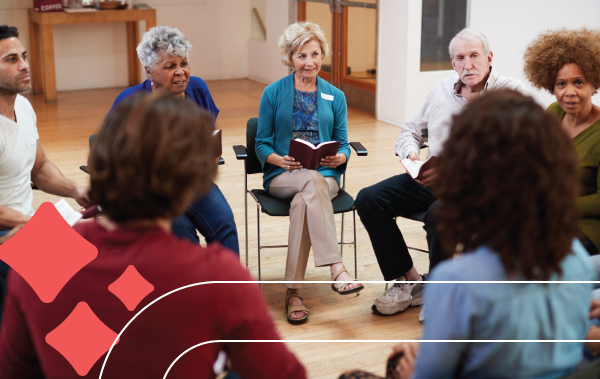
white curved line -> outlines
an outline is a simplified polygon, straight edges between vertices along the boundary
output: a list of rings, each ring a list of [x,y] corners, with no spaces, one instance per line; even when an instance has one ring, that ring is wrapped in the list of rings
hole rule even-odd
[[[335,281],[255,281],[219,281],[199,282],[180,287],[164,294],[150,302],[131,318],[116,337],[107,353],[101,368],[99,379],[101,379],[107,361],[116,343],[127,328],[140,314],[152,305],[165,297],[181,290],[201,285],[214,283],[223,284],[276,284],[297,283],[312,284],[317,283],[328,284],[335,283]],[[408,342],[416,340],[273,340],[216,340],[202,343],[188,349],[179,356],[175,361],[186,353],[194,348],[208,343],[221,342],[326,342],[378,342]],[[507,283],[520,284],[543,283],[557,283],[588,284],[600,283],[597,281],[427,281],[426,284],[433,283],[447,284],[458,283],[471,283],[496,284]],[[454,340],[450,341],[444,340],[421,340],[421,342],[585,342],[585,340],[501,340],[494,341],[482,340]],[[378,281],[360,281],[360,283],[371,283],[380,284],[394,282]],[[424,283],[421,281],[404,281],[407,283]],[[168,368],[170,369],[175,362]]]
[[[249,343],[283,343],[307,342],[328,343],[346,343],[350,342],[355,343],[371,343],[376,342],[392,343],[415,342],[416,340],[211,340],[193,346],[187,349],[178,356],[171,364],[168,368],[162,379],[166,379],[170,371],[177,361],[190,351],[201,346],[214,343],[236,343],[240,342]],[[550,342],[554,343],[557,342],[579,342],[583,343],[588,342],[600,342],[600,341],[584,340],[418,340],[421,343],[437,343],[441,342],[464,343],[490,343],[525,342],[529,343]]]
[[[171,369],[175,364],[178,360],[190,351],[196,348],[204,345],[209,344],[220,342],[220,340],[214,340],[210,341],[207,341],[193,346],[189,348],[180,354],[171,364],[168,368],[163,378],[163,379],[167,379],[166,378]]]

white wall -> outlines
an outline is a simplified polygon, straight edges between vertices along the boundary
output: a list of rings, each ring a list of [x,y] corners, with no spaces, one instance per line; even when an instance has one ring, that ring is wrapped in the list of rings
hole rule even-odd
[[[436,82],[452,73],[454,71],[420,72],[420,46],[421,24],[421,0],[380,0],[378,4],[378,35],[377,66],[376,115],[377,119],[399,126],[417,110],[431,88]]]
[[[493,66],[503,75],[518,78],[526,84],[538,102],[545,107],[556,100],[550,94],[534,89],[525,78],[523,72],[523,54],[528,44],[543,30],[565,27],[574,29],[583,27],[600,28],[600,0],[570,0],[566,8],[564,0],[471,0],[469,25],[480,30],[488,37],[494,55]],[[454,73],[454,71],[420,72],[421,0],[380,0],[379,5],[378,78],[377,87],[377,106],[376,115],[378,119],[399,126],[416,111],[433,85],[439,80]],[[595,95],[592,102],[600,105],[600,95]]]
[[[248,77],[248,41],[251,31],[251,11],[250,0],[147,0],[157,11],[157,24],[180,28],[194,46],[190,54],[191,74],[207,80],[243,78]],[[58,91],[91,88],[128,86],[125,23],[82,24],[58,25],[54,27],[54,40],[57,87]],[[32,8],[33,0],[0,0],[0,24],[7,24],[18,27],[21,34],[21,40],[29,50],[27,8]]]
[[[493,64],[501,74],[517,78],[526,84],[532,95],[545,108],[557,99],[546,91],[534,89],[524,76],[523,69],[523,56],[526,48],[542,31],[550,29],[555,30],[560,28],[575,29],[583,27],[600,29],[600,0],[571,0],[567,2],[563,0],[504,0],[500,1],[478,0],[471,0],[471,26],[480,30],[487,36],[494,54]],[[592,97],[594,103],[600,105],[600,95]]]
[[[247,54],[247,73],[248,78],[267,84],[269,84],[285,76],[289,73],[288,69],[279,61],[277,53],[277,43],[279,38],[290,23],[290,1],[284,0],[266,0],[266,41],[249,40]]]
[[[264,32],[261,27],[259,20],[253,9],[252,15],[251,28],[251,38],[255,40],[260,40],[264,41],[266,37]],[[251,8],[255,8],[260,16],[262,22],[264,23],[266,12],[266,0],[251,0]]]

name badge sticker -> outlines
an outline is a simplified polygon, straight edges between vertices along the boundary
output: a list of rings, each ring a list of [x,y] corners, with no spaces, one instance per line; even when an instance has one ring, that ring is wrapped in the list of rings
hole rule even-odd
[[[321,97],[326,100],[331,101],[335,100],[334,99],[334,96],[332,95],[321,93]]]

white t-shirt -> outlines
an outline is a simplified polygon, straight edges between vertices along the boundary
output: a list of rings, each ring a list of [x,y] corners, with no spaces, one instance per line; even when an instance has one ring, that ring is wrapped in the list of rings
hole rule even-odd
[[[38,136],[36,124],[36,115],[29,101],[21,95],[17,95],[15,105],[16,123],[0,114],[0,205],[5,206],[26,215],[32,216],[34,212],[32,205],[33,193],[31,187],[31,172],[35,161]]]

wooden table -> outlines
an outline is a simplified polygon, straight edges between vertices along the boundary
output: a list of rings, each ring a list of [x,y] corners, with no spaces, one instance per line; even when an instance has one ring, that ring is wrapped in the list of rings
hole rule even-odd
[[[141,67],[135,50],[139,40],[139,21],[145,21],[146,30],[156,26],[156,9],[99,10],[95,12],[83,13],[52,12],[42,13],[28,9],[30,44],[30,52],[31,73],[34,93],[45,93],[45,102],[56,102],[57,98],[56,87],[54,50],[53,37],[53,25],[58,24],[85,23],[114,22],[127,22],[127,46],[129,83],[130,87],[141,83]]]

